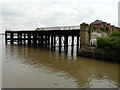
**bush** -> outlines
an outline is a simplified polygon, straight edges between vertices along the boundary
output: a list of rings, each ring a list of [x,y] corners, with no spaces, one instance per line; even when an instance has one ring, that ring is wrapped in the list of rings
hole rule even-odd
[[[84,24],[88,24],[85,22],[81,23]]]
[[[105,38],[101,37],[97,38],[97,48],[98,48],[106,50],[113,50],[117,52],[120,52],[120,32],[113,32],[112,35],[111,33],[109,37],[103,37]]]
[[[107,32],[109,31],[109,27],[107,25],[105,28],[106,33]]]
[[[105,27],[101,26],[100,29],[101,31],[105,31]]]
[[[111,35],[110,33],[110,37],[120,37],[120,32],[116,31],[114,31]]]

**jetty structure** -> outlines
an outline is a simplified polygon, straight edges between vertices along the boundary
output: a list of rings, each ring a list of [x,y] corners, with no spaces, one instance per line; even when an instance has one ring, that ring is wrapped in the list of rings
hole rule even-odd
[[[65,47],[65,51],[67,51],[68,48],[67,47],[69,46],[68,41],[68,37],[72,36],[72,43],[71,45],[73,48],[75,39],[76,36],[77,40],[76,38],[77,45],[76,43],[77,49],[78,51],[79,49],[79,45],[80,47],[80,48],[85,47],[89,42],[89,38],[88,29],[89,25],[87,24],[82,24],[79,26],[74,26],[70,27],[72,26],[66,27],[61,27],[39,28],[35,29],[37,30],[21,31],[5,31],[5,40],[6,44],[10,43],[11,44],[18,43],[16,44],[20,45],[37,46],[42,47],[44,46],[49,49],[50,47],[53,51],[55,48],[57,43],[59,45],[56,47],[59,47],[59,51],[61,51],[61,47],[63,46]],[[61,29],[66,28],[63,30]]]
[[[92,40],[90,40],[92,36],[90,36],[95,34],[91,34],[91,27],[96,26],[98,28],[105,26],[106,27],[107,25],[110,33],[111,33],[115,30],[117,29],[119,32],[120,28],[116,27],[113,30],[113,26],[110,26],[111,25],[105,22],[100,21],[102,20],[96,20],[96,21],[90,24],[91,25],[84,23],[83,23],[77,26],[72,26],[56,27],[46,27],[38,28],[35,30],[29,30],[23,31],[25,30],[19,31],[5,31],[5,40],[6,44],[10,43],[11,44],[17,43],[19,45],[37,46],[42,47],[46,47],[48,49],[55,50],[55,46],[56,47],[59,47],[59,51],[61,52],[61,48],[64,47],[64,51],[68,51],[69,42],[68,37],[73,37],[71,38],[72,42],[72,45],[71,43],[72,49],[72,53],[73,51],[73,47],[75,46],[74,42],[76,41],[77,42],[76,47],[77,45],[77,52],[81,51],[80,50],[80,49],[84,49],[89,43],[89,46],[91,42],[90,41]],[[76,40],[74,39],[77,38]],[[57,43],[57,46],[56,45]]]

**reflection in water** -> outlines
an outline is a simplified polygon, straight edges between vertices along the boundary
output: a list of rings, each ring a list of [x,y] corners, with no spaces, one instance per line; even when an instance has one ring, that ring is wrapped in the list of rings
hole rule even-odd
[[[72,56],[70,51],[69,50],[67,55],[66,55],[63,47],[61,53],[59,53],[58,47],[56,47],[55,52],[43,50],[44,49],[28,47],[11,45],[7,45],[4,52],[5,53],[3,64],[3,87],[14,87],[16,84],[17,86],[16,87],[20,87],[20,81],[22,82],[21,79],[23,79],[23,83],[21,86],[24,87],[40,87],[38,88],[45,87],[68,87],[73,87],[88,88],[92,87],[103,88],[113,88],[117,87],[118,79],[118,65],[115,63],[108,62],[96,60],[89,59],[81,57],[77,57],[76,53],[72,54],[74,55]],[[76,52],[76,48],[75,46],[73,52]],[[24,70],[19,69],[24,66]],[[51,83],[54,82],[54,85],[52,86]],[[46,74],[44,75],[43,73],[47,73],[47,76]],[[72,49],[69,47],[68,47],[69,48],[68,50]],[[35,82],[31,84],[30,85],[31,82]],[[25,70],[27,67],[27,71]],[[19,65],[21,64],[22,66]],[[15,78],[14,80],[12,79]],[[15,80],[17,79],[18,81]],[[36,82],[37,84],[34,83]],[[9,84],[12,83],[14,84]],[[28,74],[28,78],[27,76]],[[31,78],[32,76],[32,80]],[[36,80],[35,78],[36,76]],[[28,83],[27,81],[28,79]]]

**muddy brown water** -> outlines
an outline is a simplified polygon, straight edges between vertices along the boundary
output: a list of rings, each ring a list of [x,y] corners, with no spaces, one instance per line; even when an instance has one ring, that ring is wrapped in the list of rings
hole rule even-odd
[[[107,62],[103,60],[90,59],[81,57],[77,57],[76,54],[72,56],[71,57],[70,50],[67,55],[63,52],[59,53],[58,51],[54,52],[45,50],[43,49],[30,47],[14,45],[5,45],[4,42],[1,44],[2,48],[2,71],[2,87],[5,88],[116,88],[118,83],[118,64],[114,62]],[[4,38],[2,35],[2,42]]]

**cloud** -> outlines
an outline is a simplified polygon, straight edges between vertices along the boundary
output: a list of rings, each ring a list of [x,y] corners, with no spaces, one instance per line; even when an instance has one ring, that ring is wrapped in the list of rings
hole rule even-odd
[[[114,5],[117,3],[113,3],[113,0],[110,0],[109,2],[106,0],[97,1],[91,0],[52,0],[11,0],[11,2],[7,1],[9,0],[4,0],[2,4],[2,17],[3,23],[2,21],[3,26],[3,30],[5,30],[5,28],[9,28],[15,30],[26,28],[26,29],[33,28],[35,29],[42,26],[52,26],[71,25],[78,25],[82,22],[85,21],[90,23],[96,19],[100,19],[111,22],[114,24],[117,24],[117,13],[115,9],[114,8],[118,9],[116,8],[118,7]],[[116,0],[115,0],[116,2],[118,1]]]
[[[85,19],[83,18],[90,17],[92,15],[93,11],[93,9],[84,5],[78,5],[76,0],[73,4],[72,2],[67,3],[66,1],[66,3],[62,0],[61,0],[61,4],[60,2],[55,2],[55,0],[54,1],[52,4],[46,6],[45,3],[45,2],[37,4],[35,3],[5,3],[4,2],[2,11],[3,19],[3,25],[5,28],[8,24],[8,28],[19,29],[21,25],[21,28],[36,28],[40,26],[48,26],[65,25],[71,25],[81,23],[79,22]],[[49,4],[48,2],[47,4]]]

